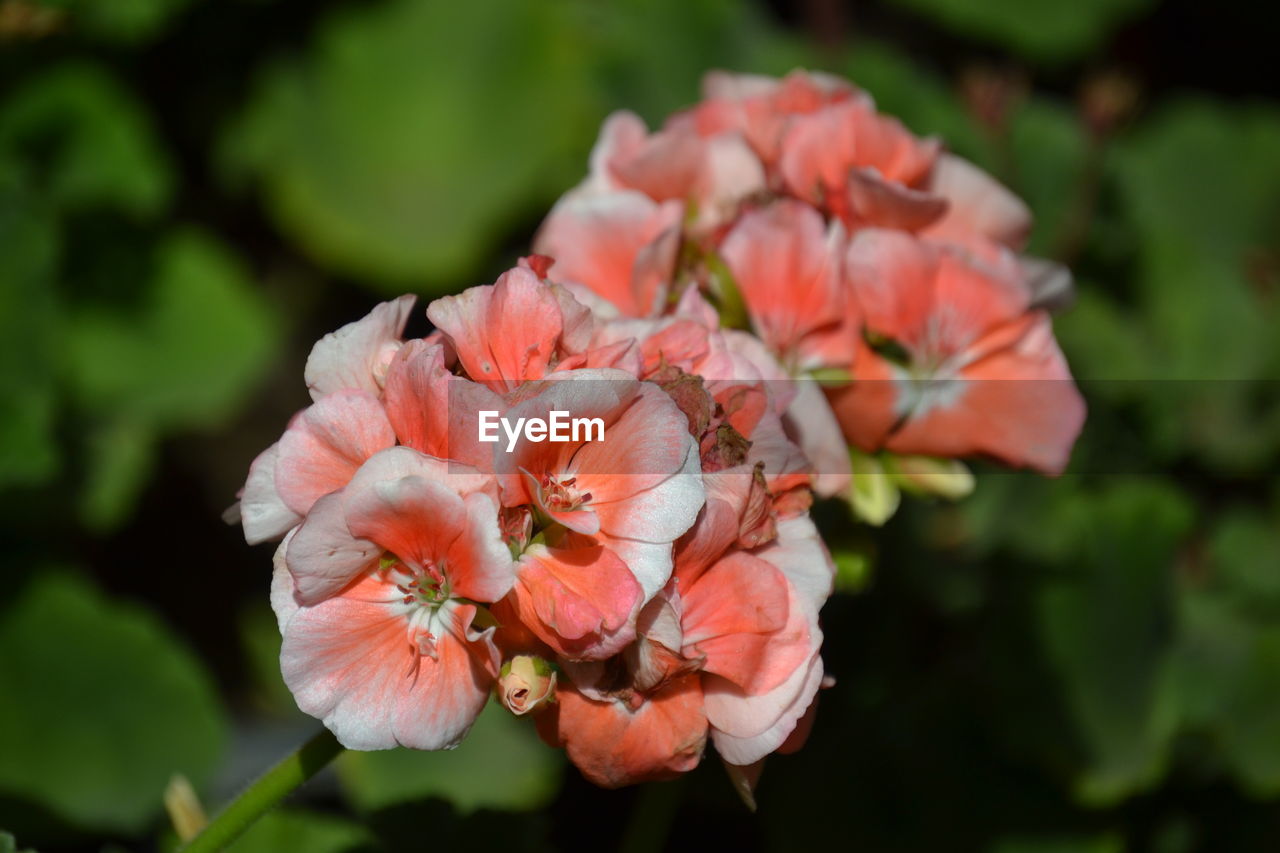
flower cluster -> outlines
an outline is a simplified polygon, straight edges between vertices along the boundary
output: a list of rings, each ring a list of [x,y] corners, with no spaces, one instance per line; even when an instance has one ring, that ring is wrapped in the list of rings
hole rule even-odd
[[[833,564],[808,512],[814,495],[841,494],[850,480],[849,447],[945,457],[982,454],[1051,472],[1061,471],[1084,413],[1042,307],[1061,279],[1013,253],[1028,225],[1024,206],[976,168],[911,135],[846,82],[799,71],[782,80],[711,74],[705,100],[653,134],[626,112],[606,121],[586,181],[559,201],[538,233],[536,251],[495,281],[431,303],[425,311],[435,330],[418,340],[402,336],[415,299],[402,296],[316,343],[304,370],[313,401],[252,464],[238,508],[249,543],[279,539],[271,598],[282,631],[282,672],[301,709],[319,718],[350,749],[451,748],[461,740],[492,694],[514,714],[530,714],[544,740],[561,747],[588,778],[607,787],[672,776],[697,765],[709,738],[738,781],[749,785],[765,756],[802,743],[824,676],[818,613],[832,588]],[[552,438],[528,428],[497,442],[484,438],[491,420],[545,424],[566,413],[600,427]]]
[[[669,313],[685,287],[698,284],[734,323],[752,328],[790,377],[822,377],[830,408],[801,392],[791,419],[795,436],[818,469],[818,492],[833,495],[848,481],[847,442],[863,450],[948,458],[979,455],[1053,474],[1063,471],[1084,417],[1084,406],[1052,334],[1046,308],[1069,295],[1070,277],[1062,267],[1017,255],[1030,231],[1030,213],[1019,199],[976,166],[942,149],[937,140],[916,138],[896,120],[877,112],[870,97],[839,77],[797,71],[781,79],[713,72],[705,77],[704,100],[651,134],[635,114],[619,112],[607,119],[593,152],[589,178],[558,201],[536,239],[535,250],[556,257],[558,278],[601,312],[648,318]]]

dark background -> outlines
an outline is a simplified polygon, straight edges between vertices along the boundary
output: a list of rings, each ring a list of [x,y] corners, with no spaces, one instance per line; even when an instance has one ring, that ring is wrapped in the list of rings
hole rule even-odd
[[[591,787],[518,721],[489,712],[457,753],[348,755],[242,840],[235,850],[662,848],[1062,851],[1274,850],[1280,835],[1280,294],[1280,77],[1275,70],[1276,30],[1256,3],[1136,0],[915,0],[737,3],[726,0],[487,0],[461,4],[390,0],[0,0],[0,825],[37,850],[152,850],[174,844],[160,798],[172,772],[187,775],[212,810],[316,727],[297,712],[275,669],[279,641],[267,601],[271,548],[249,549],[220,519],[254,457],[307,401],[301,369],[312,341],[401,291],[427,298],[489,281],[523,252],[548,204],[582,175],[598,123],[611,109],[634,108],[652,124],[697,98],[700,73],[714,67],[779,74],[799,65],[848,75],[919,134],[934,133],[1014,187],[1038,214],[1031,248],[1075,268],[1080,297],[1055,327],[1091,407],[1071,472],[1054,482],[977,465],[977,493],[956,505],[911,498],[881,531],[854,524],[840,504],[816,510],[841,567],[840,589],[824,610],[827,667],[835,676],[806,749],[768,762],[753,816],[735,798],[714,755],[684,781],[609,793]]]

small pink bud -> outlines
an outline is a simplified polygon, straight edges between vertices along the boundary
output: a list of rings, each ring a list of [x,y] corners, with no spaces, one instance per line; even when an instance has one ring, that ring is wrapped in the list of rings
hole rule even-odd
[[[554,667],[543,658],[529,655],[519,655],[502,664],[497,689],[499,701],[514,714],[523,715],[555,700],[556,674]]]

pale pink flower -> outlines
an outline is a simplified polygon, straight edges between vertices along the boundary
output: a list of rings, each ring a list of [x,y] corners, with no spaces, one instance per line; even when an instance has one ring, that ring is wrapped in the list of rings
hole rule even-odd
[[[409,448],[392,448],[372,457],[342,491],[320,498],[304,523],[279,547],[272,597],[284,638],[281,656],[283,677],[302,710],[323,720],[346,747],[378,750],[403,745],[423,749],[450,748],[460,741],[485,703],[498,672],[499,656],[490,629],[475,627],[479,603],[497,601],[509,591],[514,579],[512,559],[500,533],[490,477],[456,470],[460,466],[425,456]]]

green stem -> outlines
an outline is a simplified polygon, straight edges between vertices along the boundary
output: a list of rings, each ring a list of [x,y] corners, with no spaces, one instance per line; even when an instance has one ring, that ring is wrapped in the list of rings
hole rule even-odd
[[[179,853],[216,853],[227,846],[287,795],[320,771],[342,752],[343,748],[326,728],[321,731],[265,773],[230,803],[193,839]]]

